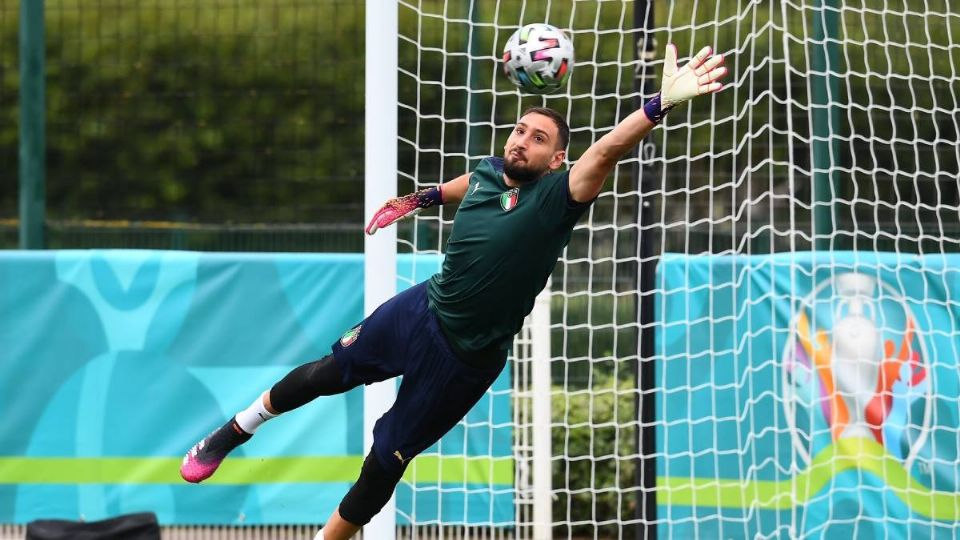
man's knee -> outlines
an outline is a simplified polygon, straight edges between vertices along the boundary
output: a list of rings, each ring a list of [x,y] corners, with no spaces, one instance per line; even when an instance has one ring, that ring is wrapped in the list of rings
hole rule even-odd
[[[341,503],[339,509],[341,517],[351,523],[361,526],[365,525],[380,511],[390,498],[403,473],[405,466],[395,471],[391,471],[384,468],[371,450],[365,459],[358,480],[351,488]]]

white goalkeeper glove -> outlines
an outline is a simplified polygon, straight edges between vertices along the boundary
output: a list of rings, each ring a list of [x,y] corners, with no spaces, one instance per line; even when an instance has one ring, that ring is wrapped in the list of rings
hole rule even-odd
[[[666,48],[661,89],[660,93],[645,104],[644,110],[648,118],[658,124],[670,109],[697,96],[717,92],[724,86],[719,81],[728,71],[723,65],[724,59],[722,55],[714,55],[711,47],[703,47],[682,69],[677,67],[677,50],[675,44],[668,44]]]

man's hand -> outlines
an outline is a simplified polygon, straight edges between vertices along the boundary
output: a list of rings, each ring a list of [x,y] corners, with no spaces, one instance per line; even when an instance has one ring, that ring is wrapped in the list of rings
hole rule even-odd
[[[666,49],[661,92],[643,107],[648,118],[655,123],[659,123],[667,112],[675,106],[698,96],[718,92],[724,86],[718,81],[727,74],[727,70],[723,65],[723,55],[713,55],[712,47],[704,47],[684,66],[678,69],[676,45],[668,44]]]
[[[372,235],[379,229],[390,225],[398,221],[412,217],[424,209],[439,204],[443,204],[441,188],[433,187],[400,197],[388,200],[375,214],[367,226],[365,230],[368,235]]]
[[[675,45],[669,44],[666,49],[661,90],[662,108],[669,108],[698,96],[715,92],[721,89],[722,85],[719,81],[727,72],[726,68],[722,65],[724,60],[723,55],[712,55],[712,49],[708,46],[703,48],[682,68],[678,70],[677,61],[677,50]]]

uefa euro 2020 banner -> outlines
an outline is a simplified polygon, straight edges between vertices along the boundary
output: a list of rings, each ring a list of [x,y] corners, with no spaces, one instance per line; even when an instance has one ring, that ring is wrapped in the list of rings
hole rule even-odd
[[[199,486],[181,481],[178,469],[183,452],[296,366],[329,354],[331,343],[363,317],[363,260],[361,254],[222,254],[157,251],[70,251],[0,252],[0,523],[23,523],[42,518],[96,520],[136,511],[153,511],[164,524],[320,523],[326,519],[358,475],[364,454],[362,387],[338,396],[326,396],[261,427],[251,441],[235,451],[214,476]],[[397,494],[398,521],[469,523],[513,520],[513,468],[509,370],[504,370],[493,389],[468,415],[469,429],[461,425],[411,464]],[[429,277],[440,267],[437,256],[416,256],[398,260],[398,290]]]
[[[330,343],[362,316],[362,259],[360,255],[234,254],[134,251],[3,252],[0,268],[0,521],[21,523],[37,518],[98,519],[132,511],[153,510],[164,523],[303,523],[323,521],[355,478],[363,458],[361,390],[322,399],[264,427],[203,486],[185,485],[176,470],[185,449],[299,363],[328,354]],[[664,256],[658,269],[657,326],[658,499],[661,534],[668,538],[956,538],[960,521],[960,373],[960,257],[854,253],[824,253],[742,257]],[[510,523],[514,518],[508,369],[468,418],[469,431],[459,426],[439,443],[440,456],[416,459],[406,485],[398,489],[399,520]],[[435,272],[438,261],[421,257],[399,264],[400,289]]]
[[[953,538],[960,536],[960,365],[960,255],[917,256],[867,253],[807,253],[766,256],[715,257],[666,255],[658,268],[658,404],[658,500],[661,531],[668,538]]]

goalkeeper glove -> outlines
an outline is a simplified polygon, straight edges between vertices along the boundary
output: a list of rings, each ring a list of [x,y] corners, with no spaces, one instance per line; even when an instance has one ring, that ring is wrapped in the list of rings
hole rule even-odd
[[[368,235],[372,235],[379,229],[392,224],[398,221],[412,217],[424,209],[439,204],[443,204],[441,186],[437,186],[418,191],[404,196],[388,200],[374,215],[365,230]]]
[[[722,55],[713,55],[711,47],[705,47],[680,70],[677,65],[677,50],[675,45],[669,43],[666,48],[661,91],[646,103],[643,108],[647,117],[655,123],[659,123],[667,112],[676,106],[697,96],[717,92],[723,87],[719,81],[727,72],[723,64],[724,59]]]

